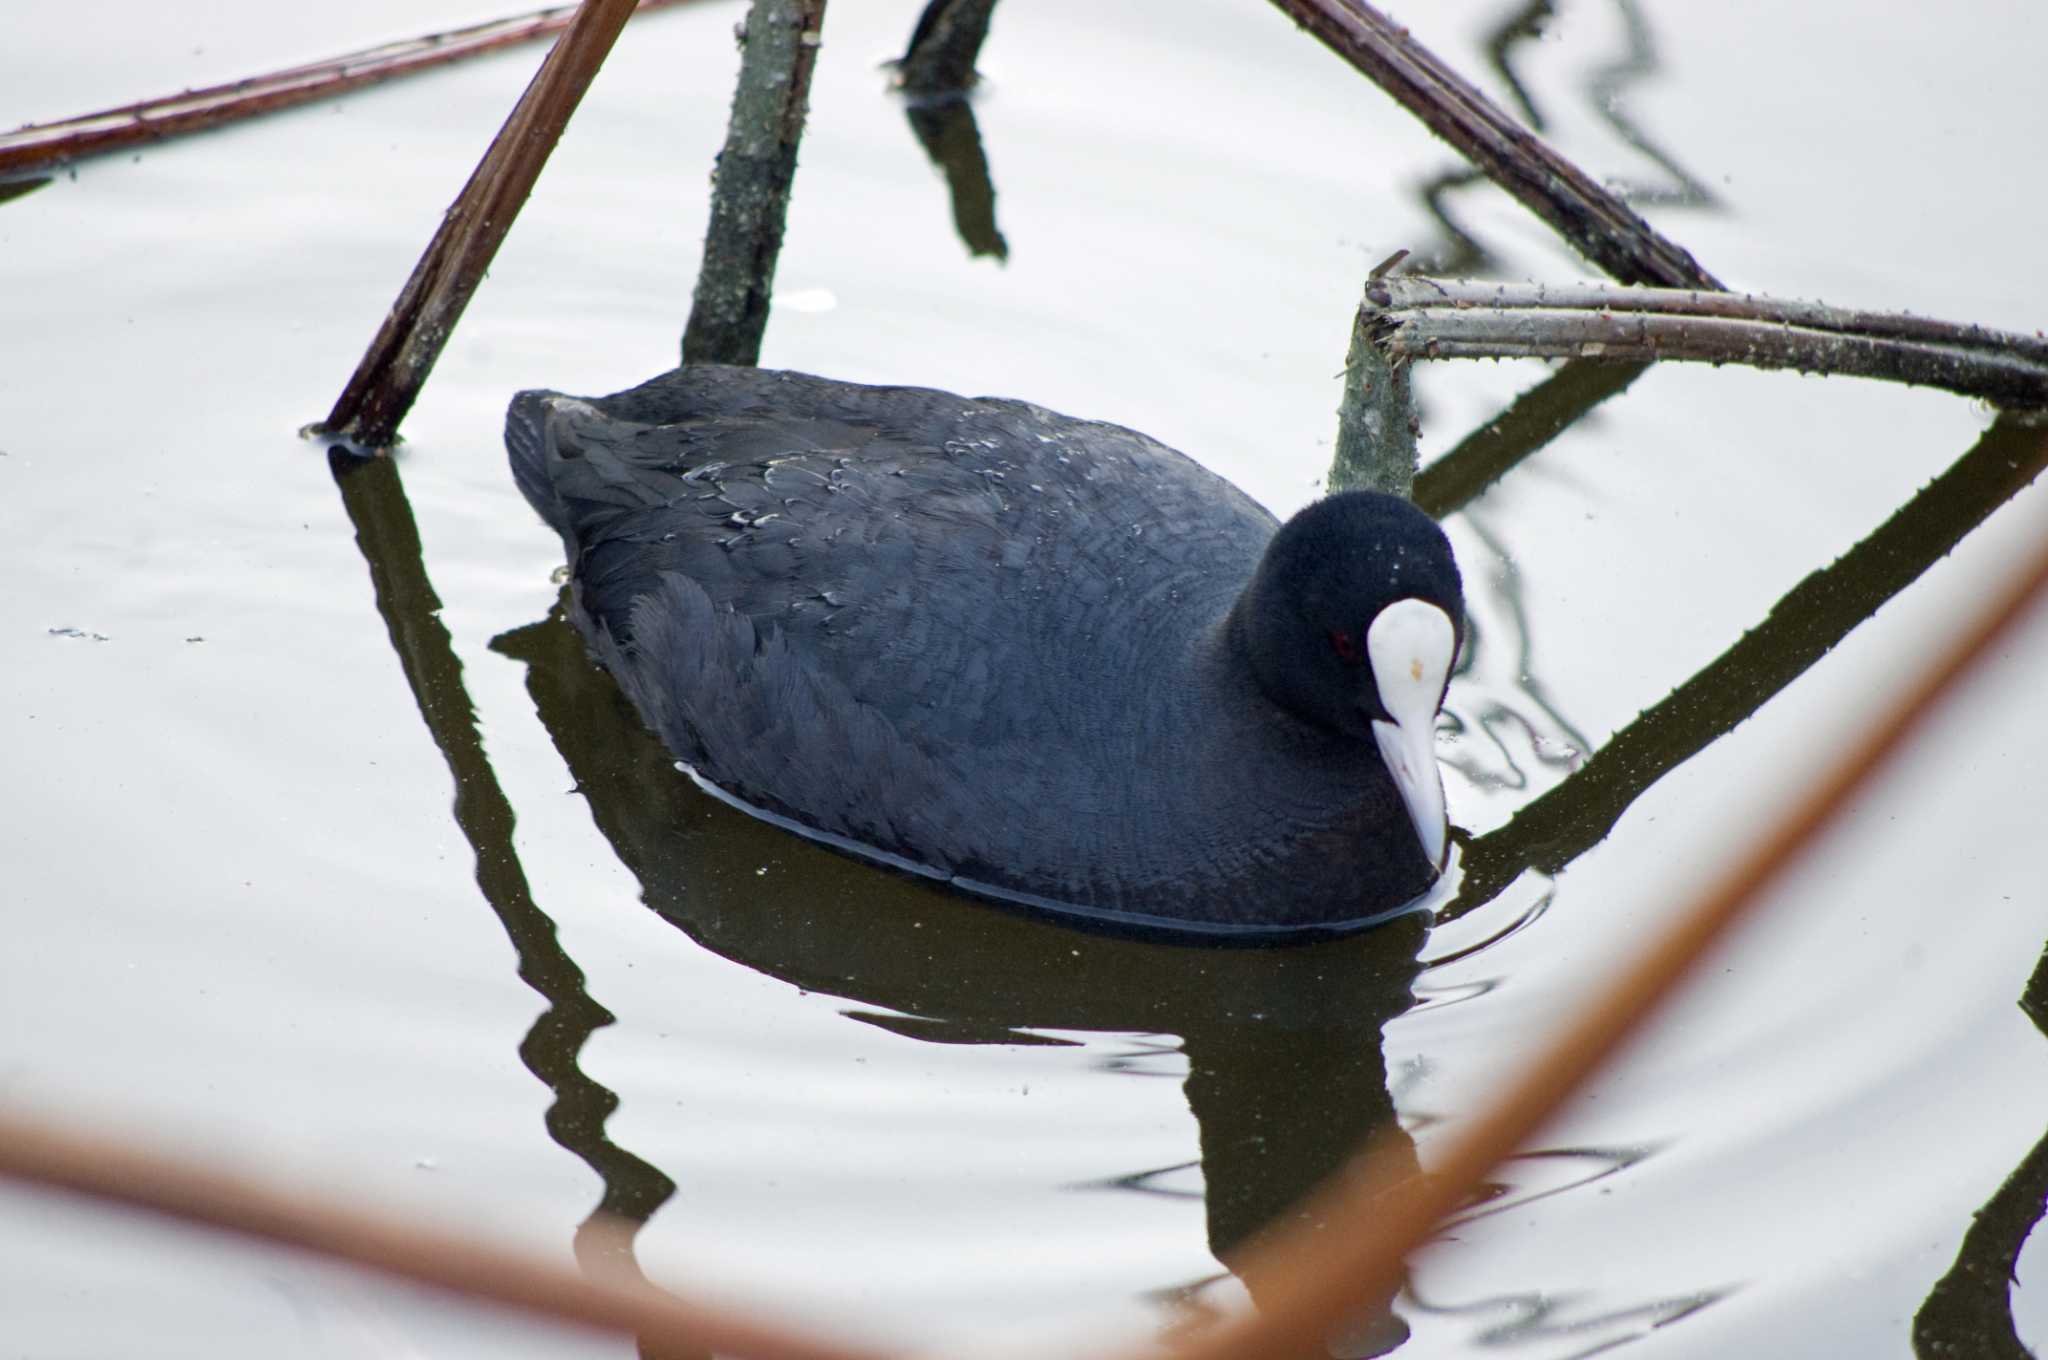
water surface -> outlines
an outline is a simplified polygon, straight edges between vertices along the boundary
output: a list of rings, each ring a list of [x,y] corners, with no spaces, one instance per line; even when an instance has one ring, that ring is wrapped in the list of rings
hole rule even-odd
[[[736,4],[709,3],[636,23],[605,70],[407,426],[402,501],[385,468],[338,483],[296,427],[323,412],[538,53],[519,52],[207,137],[88,165],[0,208],[0,522],[15,585],[0,602],[1,855],[15,930],[0,958],[0,1098],[564,1255],[597,1206],[647,1220],[634,1248],[644,1270],[826,1327],[953,1352],[1150,1329],[1247,1289],[1225,1267],[1255,1225],[1389,1117],[1430,1149],[1941,641],[2048,508],[2009,444],[1988,444],[1929,502],[1914,494],[1978,445],[1988,413],[1942,394],[1705,368],[1650,371],[1446,522],[1466,566],[1479,645],[1451,690],[1450,799],[1476,887],[1427,938],[1411,925],[1312,950],[1211,952],[1122,944],[1027,923],[839,859],[732,813],[677,777],[552,612],[559,547],[512,490],[496,432],[513,389],[615,390],[674,362],[730,86]],[[2046,628],[2026,631],[1675,1008],[1522,1157],[1352,1340],[1415,1354],[1906,1355],[1928,1297],[2048,1125],[2048,1036],[2018,1003],[2042,957]],[[938,173],[875,68],[909,33],[916,4],[842,5],[830,15],[765,363],[1018,397],[1148,430],[1287,513],[1320,490],[1350,309],[1367,269],[1398,247],[1499,277],[1584,278],[1569,251],[1267,6],[1208,0],[1040,3],[1000,11],[976,111],[1006,257],[969,252]],[[1941,17],[1911,6],[1563,6],[1537,36],[1505,36],[1525,7],[1460,2],[1400,16],[1736,286],[2034,329],[2047,311],[2034,91],[2048,26],[2031,8],[1984,2]],[[27,1354],[628,1355],[629,1343],[532,1328],[218,1240],[0,1190],[0,1313]],[[237,2],[176,19],[128,2],[21,21],[0,121],[50,118],[491,15],[477,4],[375,4],[322,16]],[[1773,667],[1786,643],[1737,655],[1681,696],[1773,696],[1695,756],[1605,774],[1611,831],[1533,835],[1545,797],[1601,748],[1683,754],[1691,728],[1631,725],[1897,512],[1875,550],[1904,588],[1871,587],[1867,565],[1784,603],[1816,663]],[[1425,459],[1441,456],[1547,370],[1503,363],[1424,373]],[[2048,1265],[2021,1251],[2008,1314],[2023,1340],[2048,1337]],[[1982,1316],[1945,1304],[1931,1320],[1986,1346]],[[1807,607],[1842,581],[1866,597],[1842,619]]]

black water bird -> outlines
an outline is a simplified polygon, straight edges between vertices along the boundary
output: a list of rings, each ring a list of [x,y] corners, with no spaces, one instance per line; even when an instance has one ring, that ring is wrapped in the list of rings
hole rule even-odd
[[[1463,625],[1461,581],[1442,531],[1399,498],[1349,491],[1308,506],[1284,525],[1228,483],[1141,433],[1016,402],[746,368],[692,365],[604,399],[525,391],[512,400],[505,436],[520,489],[565,542],[574,584],[572,617],[648,723],[707,788],[793,830],[853,853],[1021,906],[1138,930],[1268,939],[1357,928],[1397,911],[1427,889],[1442,861],[1447,826],[1433,728]]]

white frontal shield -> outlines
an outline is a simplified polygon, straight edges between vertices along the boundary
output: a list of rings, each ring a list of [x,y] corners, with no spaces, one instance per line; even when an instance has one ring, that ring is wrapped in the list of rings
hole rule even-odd
[[[1447,843],[1447,813],[1441,773],[1434,750],[1435,720],[1456,644],[1454,624],[1442,609],[1419,600],[1405,599],[1388,606],[1372,621],[1366,636],[1367,654],[1383,708],[1393,721],[1375,720],[1372,725],[1381,755],[1401,795],[1427,859],[1441,869]]]

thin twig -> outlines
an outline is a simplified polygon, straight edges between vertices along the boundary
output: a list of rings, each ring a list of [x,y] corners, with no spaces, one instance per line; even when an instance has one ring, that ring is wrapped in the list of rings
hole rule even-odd
[[[826,0],[753,0],[741,35],[742,57],[725,144],[718,160],[702,262],[682,345],[684,363],[757,364],[769,313],[773,279],[782,242],[813,67],[821,39]]]
[[[881,1351],[809,1337],[792,1328],[655,1289],[631,1279],[596,1280],[542,1257],[485,1244],[415,1220],[365,1209],[358,1200],[282,1188],[194,1161],[15,1113],[0,1112],[0,1175],[345,1261],[402,1280],[558,1320],[639,1336],[644,1347],[696,1348],[758,1360],[878,1360]]]
[[[236,121],[312,102],[562,31],[571,21],[575,5],[562,5],[458,29],[385,44],[262,75],[151,99],[42,124],[29,124],[0,136],[0,178],[9,178],[144,144],[210,129]],[[639,0],[639,12],[667,8],[690,0]]]
[[[1408,1254],[1424,1244],[1444,1219],[1467,1202],[1489,1172],[1544,1125],[1672,992],[1719,938],[1747,912],[1848,805],[1854,794],[1885,768],[1941,700],[2023,617],[2048,585],[2048,534],[2041,534],[2034,549],[1954,646],[1888,713],[1874,722],[1762,839],[1684,911],[1644,955],[1612,982],[1508,1084],[1507,1091],[1461,1132],[1446,1139],[1432,1175],[1404,1179],[1397,1166],[1375,1157],[1358,1178],[1339,1184],[1313,1206],[1328,1221],[1314,1231],[1285,1231],[1267,1248],[1261,1264],[1273,1282],[1266,1305],[1192,1339],[1180,1352],[1181,1360],[1242,1360],[1323,1354],[1323,1338],[1359,1300],[1397,1286]]]
[[[2048,408],[2048,339],[1907,315],[1835,308],[1824,304],[1689,290],[1621,288],[1592,284],[1563,287],[1467,282],[1409,276],[1375,280],[1362,310],[1377,348],[1394,364],[1417,359],[1528,357],[1594,359],[1622,364],[1674,360],[1861,376],[1943,388],[2017,409]]]
[[[905,54],[897,64],[896,85],[907,94],[922,99],[955,97],[965,93],[979,80],[974,66],[986,38],[996,0],[931,0],[921,14]]]
[[[532,187],[567,122],[634,9],[634,0],[584,0],[568,30],[553,48],[446,216],[319,432],[340,436],[372,448],[389,446]]]
[[[1624,203],[1525,129],[1396,24],[1361,0],[1272,0],[1302,27],[1352,64],[1556,230],[1591,262],[1624,283],[1716,289],[1722,286],[1682,248],[1660,235]]]

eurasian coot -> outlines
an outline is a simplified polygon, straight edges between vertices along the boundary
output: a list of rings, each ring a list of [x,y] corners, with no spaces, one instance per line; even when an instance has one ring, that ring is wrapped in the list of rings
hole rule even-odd
[[[1016,401],[847,383],[773,370],[692,365],[604,399],[525,391],[512,400],[505,436],[520,489],[563,539],[572,571],[575,621],[652,728],[712,791],[832,846],[1027,907],[1146,929],[1254,937],[1354,929],[1399,910],[1429,887],[1443,856],[1446,817],[1432,731],[1463,625],[1461,579],[1442,532],[1402,499],[1351,491],[1312,504],[1283,525],[1227,482],[1145,435]]]

